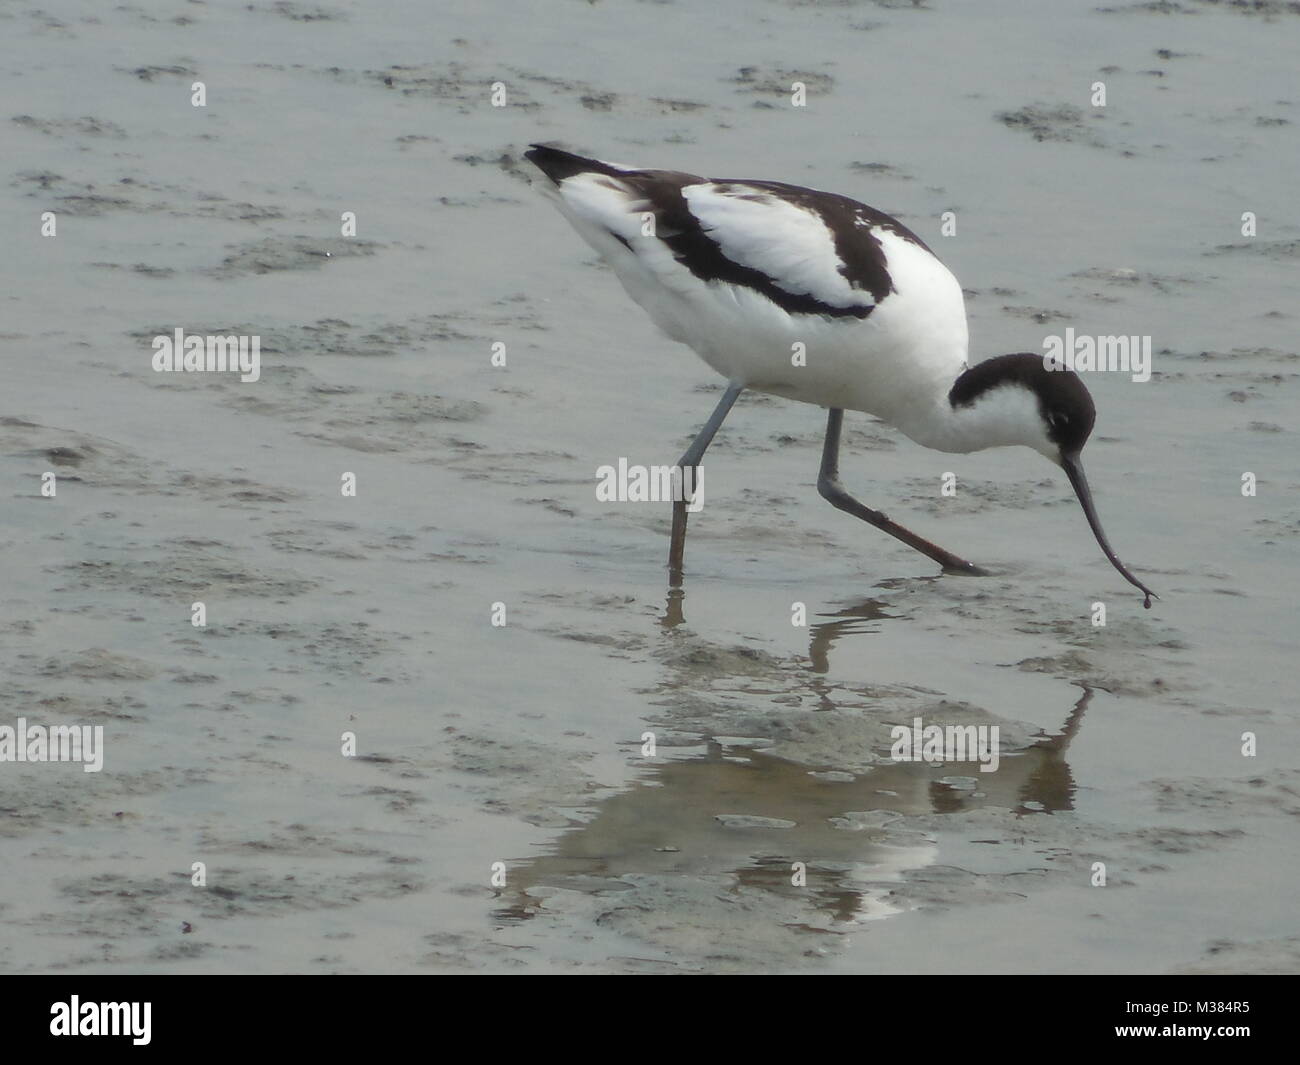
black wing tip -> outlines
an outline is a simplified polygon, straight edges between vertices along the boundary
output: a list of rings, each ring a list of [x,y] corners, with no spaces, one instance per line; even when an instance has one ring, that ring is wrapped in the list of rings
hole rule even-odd
[[[580,173],[600,173],[615,177],[623,172],[598,160],[582,156],[548,145],[536,143],[530,145],[530,150],[524,153],[524,157],[534,164],[553,182],[557,184],[566,179]]]

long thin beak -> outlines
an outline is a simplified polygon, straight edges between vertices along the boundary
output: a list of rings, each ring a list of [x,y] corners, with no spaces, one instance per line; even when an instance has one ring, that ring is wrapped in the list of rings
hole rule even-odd
[[[1136,578],[1118,558],[1109,544],[1102,527],[1094,505],[1090,489],[1077,453],[1072,455],[1062,455],[1061,463],[1082,506],[1089,524],[1101,548],[1116,570],[1130,583],[1145,593],[1144,607],[1150,610],[1152,598],[1159,599],[1157,595]]]

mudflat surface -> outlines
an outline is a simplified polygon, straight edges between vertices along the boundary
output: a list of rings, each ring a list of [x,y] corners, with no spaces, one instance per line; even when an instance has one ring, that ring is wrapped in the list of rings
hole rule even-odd
[[[415,3],[91,4],[0,5],[0,208],[9,242],[0,270],[1,719],[104,726],[105,767],[0,762],[0,969],[10,972],[1058,972],[1293,972],[1300,968],[1300,723],[1293,681],[1300,565],[1297,314],[1295,4],[897,3]],[[599,465],[674,462],[722,387],[693,353],[662,338],[531,183],[522,152],[537,139],[637,165],[794,182],[843,193],[896,215],[934,247],[966,287],[974,358],[1040,348],[1049,332],[1152,336],[1153,379],[1090,375],[1100,418],[1085,457],[1100,511],[1119,554],[1163,596],[1149,612],[1102,558],[1059,470],[1022,448],[955,457],[926,451],[864,415],[848,415],[841,472],[862,499],[993,571],[983,580],[938,576],[931,562],[824,504],[815,490],[823,411],[746,394],[708,454],[708,505],[692,518],[683,597],[666,587],[667,505],[596,501]],[[892,761],[890,727],[917,719],[1000,728],[999,770]],[[262,378],[153,372],[151,338],[175,330],[262,337]]]

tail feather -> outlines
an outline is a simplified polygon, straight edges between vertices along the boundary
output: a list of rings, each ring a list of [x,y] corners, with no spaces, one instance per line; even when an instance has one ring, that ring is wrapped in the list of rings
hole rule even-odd
[[[535,144],[524,154],[526,158],[539,168],[556,186],[565,179],[581,173],[599,173],[614,177],[624,174],[625,170],[602,161],[582,156],[545,145]]]

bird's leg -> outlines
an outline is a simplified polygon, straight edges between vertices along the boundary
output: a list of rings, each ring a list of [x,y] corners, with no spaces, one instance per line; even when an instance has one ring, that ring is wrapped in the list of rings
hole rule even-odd
[[[716,409],[678,462],[678,468],[683,479],[682,499],[674,500],[673,519],[669,560],[670,586],[680,586],[682,579],[684,546],[687,518],[686,506],[689,501],[685,496],[685,472],[688,467],[692,469],[692,492],[697,481],[696,469],[718,429],[743,390],[743,385],[729,384]]]
[[[819,493],[837,508],[854,515],[928,556],[947,570],[973,575],[986,575],[985,571],[891,521],[882,513],[868,508],[845,491],[839,480],[838,455],[843,413],[843,409],[830,409],[818,485]]]

